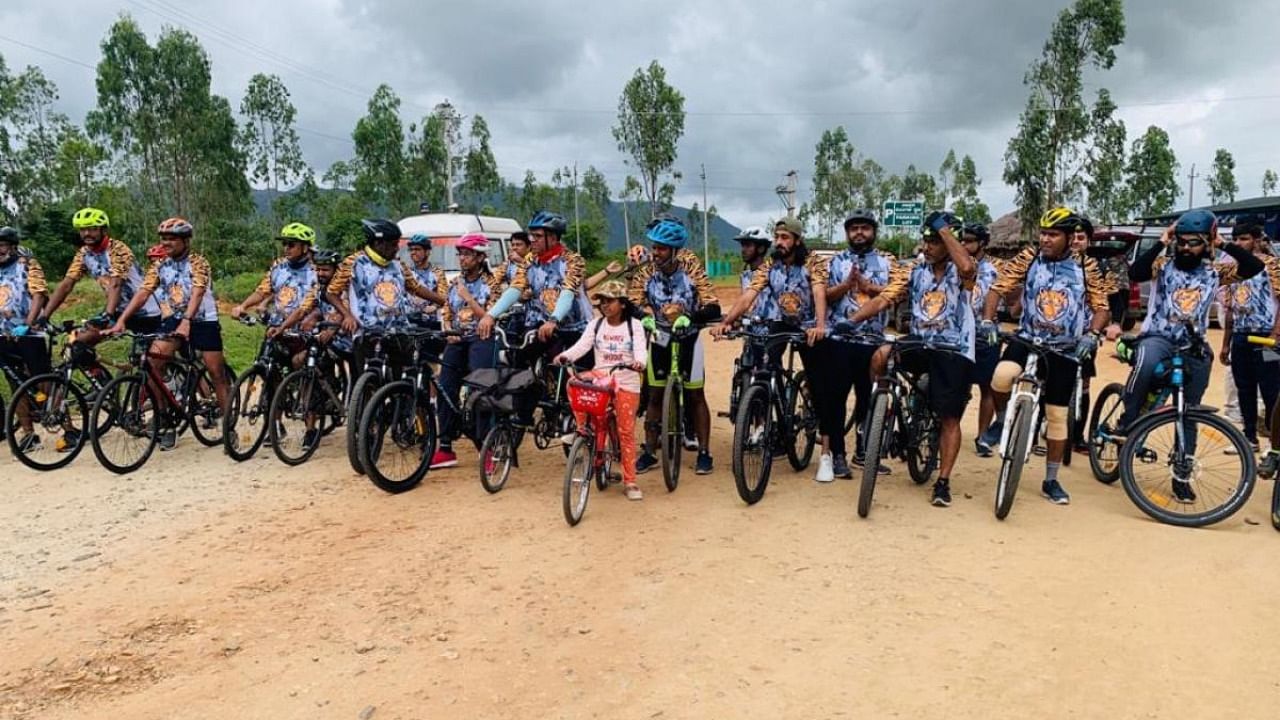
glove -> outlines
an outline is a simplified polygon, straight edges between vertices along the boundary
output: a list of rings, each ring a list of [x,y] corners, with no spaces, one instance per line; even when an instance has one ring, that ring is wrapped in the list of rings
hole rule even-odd
[[[977,327],[977,337],[988,346],[997,346],[999,343],[999,337],[998,326],[994,321],[988,320],[982,320]]]
[[[105,312],[102,312],[93,316],[87,320],[87,323],[95,328],[104,329],[111,326],[114,322],[114,318],[109,314]]]
[[[1092,334],[1087,334],[1079,339],[1075,354],[1078,361],[1086,361],[1094,355],[1098,347],[1098,337]]]
[[[936,232],[940,232],[945,227],[953,225],[955,221],[955,217],[952,213],[944,211],[936,211],[931,214],[927,221],[928,226]]]
[[[15,337],[22,337],[27,335],[30,329],[28,325],[22,324],[13,327],[11,334]]]
[[[641,322],[642,326],[646,331],[651,333],[656,330],[656,322],[654,317],[650,315],[645,317]]]
[[[674,331],[679,331],[689,327],[692,323],[691,319],[685,315],[681,315],[673,322],[672,327]]]
[[[33,327],[39,329],[43,329],[48,327],[49,318],[46,316],[40,315],[42,316],[38,316],[33,324]]]

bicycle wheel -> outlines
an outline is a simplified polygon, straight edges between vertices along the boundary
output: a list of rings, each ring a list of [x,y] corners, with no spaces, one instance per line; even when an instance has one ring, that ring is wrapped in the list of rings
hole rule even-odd
[[[1176,411],[1169,410],[1150,414],[1135,424],[1120,452],[1119,464],[1121,481],[1131,500],[1149,516],[1164,523],[1186,527],[1201,527],[1219,522],[1231,516],[1247,502],[1256,481],[1255,461],[1249,444],[1240,430],[1218,415],[1192,410],[1187,412],[1182,421],[1188,443],[1180,443]],[[1224,452],[1234,448],[1235,455]]]
[[[773,435],[774,431],[771,415],[768,388],[763,385],[753,385],[746,390],[740,403],[738,418],[735,423],[732,456],[732,466],[736,488],[741,499],[749,505],[759,502],[766,490],[771,473]]]
[[[271,400],[268,417],[273,421],[267,424],[272,449],[277,458],[287,465],[296,466],[306,462],[315,452],[328,420],[328,415],[325,411],[327,391],[317,371],[310,367],[288,375],[276,390]]]
[[[869,424],[864,443],[864,462],[857,509],[859,517],[866,518],[869,514],[879,472],[880,461],[886,452],[889,436],[892,431],[893,418],[889,416],[891,399],[890,393],[884,390],[876,390],[871,399],[871,409],[868,419]]]
[[[582,518],[589,496],[594,470],[594,438],[587,436],[578,436],[572,445],[567,459],[562,498],[563,511],[566,522],[571,526],[576,526]]]
[[[267,435],[270,404],[272,399],[267,388],[268,383],[266,373],[262,368],[254,365],[230,389],[228,400],[228,412],[223,416],[222,437],[225,453],[236,461],[244,461],[252,457],[261,446]],[[199,423],[193,414],[192,428],[194,433]]]
[[[1280,481],[1273,481],[1273,490],[1271,508],[1271,520],[1274,528],[1280,532]]]
[[[1087,432],[1087,440],[1091,470],[1097,480],[1106,484],[1113,484],[1119,477],[1119,459],[1120,445],[1109,440],[1102,431],[1103,426],[1114,431],[1123,412],[1123,400],[1124,386],[1120,383],[1110,383],[1102,391],[1092,409]]]
[[[159,419],[151,393],[140,374],[119,376],[104,386],[90,412],[90,440],[96,457],[103,466],[114,473],[123,474],[136,470],[146,463],[157,445],[159,437]],[[103,422],[108,417],[110,424]]]
[[[805,374],[802,370],[787,385],[785,407],[789,437],[786,445],[788,460],[794,471],[803,471],[810,463],[816,446],[818,427],[816,411]]]
[[[922,485],[932,480],[939,469],[940,461],[940,428],[936,416],[925,405],[923,397],[917,392],[913,392],[909,400],[908,410],[904,414],[904,419],[911,429],[904,449],[909,474],[914,483]]]
[[[410,381],[402,380],[384,385],[372,395],[360,419],[358,434],[358,453],[370,479],[378,488],[389,493],[401,493],[416,487],[427,474],[436,446],[436,429],[435,418],[426,395],[418,391]]]
[[[479,455],[480,479],[482,486],[488,493],[493,494],[502,490],[509,478],[514,462],[515,443],[512,429],[504,423],[498,423],[493,425],[483,440]]]
[[[193,435],[205,447],[214,447],[223,443],[225,435],[223,427],[224,414],[218,401],[212,376],[207,368],[201,366],[199,378],[195,385],[195,390],[187,404],[186,418]],[[228,391],[228,404],[230,404],[231,390],[236,381],[235,375],[229,365],[223,365],[227,375]],[[263,402],[264,412],[271,397],[264,397]]]
[[[353,470],[358,474],[365,474],[365,468],[359,453],[358,442],[359,428],[364,409],[372,395],[376,392],[381,381],[378,375],[372,372],[366,372],[358,376],[348,398],[347,411],[348,424],[346,440],[348,459]]]
[[[615,419],[611,416],[608,421],[610,426],[607,435],[607,442],[602,461],[594,473],[595,482],[597,490],[601,492],[605,491],[609,484],[621,482],[622,478],[620,469],[621,459],[621,452],[618,439],[618,433]]]
[[[1023,468],[1027,459],[1027,450],[1033,434],[1033,417],[1037,409],[1031,397],[1024,395],[1017,398],[1013,408],[1011,424],[1009,430],[1009,439],[1002,458],[1002,463],[997,480],[995,499],[995,516],[1002,520],[1006,518],[1012,507]]]
[[[88,403],[79,388],[58,373],[48,373],[30,378],[16,388],[6,408],[5,419],[5,430],[11,452],[19,460],[30,468],[44,471],[58,469],[72,462],[82,449],[87,438],[88,424]],[[22,428],[24,415],[31,428],[30,436]]]
[[[664,483],[669,492],[674,491],[679,483],[681,457],[683,438],[683,386],[679,377],[674,373],[667,378],[662,401],[662,423],[659,450]]]

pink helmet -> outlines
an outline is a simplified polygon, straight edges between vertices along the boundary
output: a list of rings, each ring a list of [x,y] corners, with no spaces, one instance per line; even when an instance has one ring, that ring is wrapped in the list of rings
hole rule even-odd
[[[465,249],[483,253],[487,252],[489,244],[487,237],[478,233],[468,233],[459,238],[456,242],[455,247],[459,250]]]

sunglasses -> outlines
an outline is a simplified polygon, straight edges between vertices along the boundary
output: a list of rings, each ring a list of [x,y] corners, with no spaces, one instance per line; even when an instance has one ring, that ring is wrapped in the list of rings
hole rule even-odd
[[[1182,247],[1199,247],[1205,245],[1206,241],[1202,238],[1187,238],[1179,237],[1175,239],[1176,245]]]

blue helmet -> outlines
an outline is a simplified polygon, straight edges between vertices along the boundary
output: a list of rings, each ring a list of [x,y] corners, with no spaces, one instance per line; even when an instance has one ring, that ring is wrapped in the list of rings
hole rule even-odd
[[[688,231],[682,223],[673,219],[663,219],[651,225],[647,232],[647,237],[652,243],[669,247],[678,250],[684,248],[688,241]]]
[[[1187,211],[1178,219],[1174,229],[1175,234],[1213,234],[1217,226],[1217,218],[1212,212],[1202,209]]]
[[[543,229],[552,233],[558,236],[563,236],[567,228],[567,223],[564,217],[560,214],[544,210],[539,210],[528,224],[527,230]]]
[[[430,237],[423,233],[416,233],[411,236],[407,243],[410,247],[415,246],[419,246],[427,248],[429,250],[431,246],[431,241]]]

